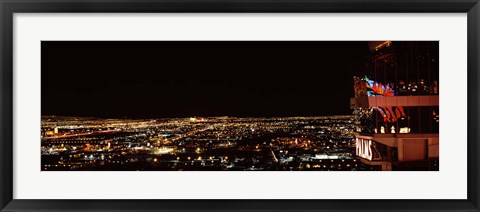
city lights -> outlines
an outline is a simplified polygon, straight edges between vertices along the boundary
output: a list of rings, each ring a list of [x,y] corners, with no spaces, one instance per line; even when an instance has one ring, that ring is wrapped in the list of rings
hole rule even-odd
[[[347,161],[355,164],[355,142],[353,132],[352,116],[302,117],[254,118],[216,117],[177,118],[157,120],[95,119],[72,117],[50,117],[42,117],[42,167],[49,167],[48,171],[63,170],[251,170],[368,170],[368,166],[358,163],[361,168],[352,168],[338,165]],[[331,159],[325,167],[320,165],[321,159]],[[58,134],[45,133],[56,128],[60,130]]]
[[[440,92],[439,61],[439,41],[374,41],[241,41],[156,41],[138,42],[42,41],[41,167],[41,171],[398,171],[439,171]],[[93,66],[85,56],[98,59]],[[79,73],[67,77],[66,71]]]

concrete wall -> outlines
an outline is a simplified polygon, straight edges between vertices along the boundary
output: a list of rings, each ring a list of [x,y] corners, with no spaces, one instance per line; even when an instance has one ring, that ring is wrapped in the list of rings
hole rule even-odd
[[[417,106],[438,106],[439,104],[439,96],[437,95],[426,95],[424,96],[400,96],[386,97],[382,96],[368,97],[368,102],[370,107],[378,106],[381,107],[385,107],[406,106],[410,107]]]

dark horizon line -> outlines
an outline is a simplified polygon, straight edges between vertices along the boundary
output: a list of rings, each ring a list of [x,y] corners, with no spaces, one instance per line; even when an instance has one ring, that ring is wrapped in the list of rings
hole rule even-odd
[[[230,116],[226,115],[216,116],[196,116],[174,117],[169,117],[143,118],[121,117],[108,117],[86,116],[80,116],[74,115],[76,116],[62,115],[41,115],[42,118],[47,117],[69,117],[88,118],[109,119],[171,119],[192,118],[218,118],[222,117],[235,118],[284,118],[305,117],[323,117],[344,116],[355,116],[351,114],[338,114],[336,115],[317,115],[295,116]]]

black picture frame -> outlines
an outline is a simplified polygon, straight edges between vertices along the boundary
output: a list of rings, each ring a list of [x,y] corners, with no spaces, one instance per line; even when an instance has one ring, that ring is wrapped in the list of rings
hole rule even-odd
[[[199,211],[360,211],[385,210],[416,211],[479,211],[479,164],[478,125],[479,115],[478,111],[479,81],[479,17],[480,7],[477,0],[410,0],[406,1],[388,0],[261,0],[105,0],[0,0],[1,20],[1,50],[0,54],[1,74],[1,92],[0,133],[1,137],[0,148],[0,211],[65,211],[69,210],[84,211]],[[468,198],[464,200],[374,200],[370,199],[354,200],[197,200],[40,200],[13,199],[13,159],[12,155],[13,137],[13,89],[13,13],[99,13],[101,12],[112,13],[127,13],[136,12],[187,13],[219,12],[234,13],[257,13],[261,12],[272,13],[326,13],[365,13],[468,13],[468,154]]]

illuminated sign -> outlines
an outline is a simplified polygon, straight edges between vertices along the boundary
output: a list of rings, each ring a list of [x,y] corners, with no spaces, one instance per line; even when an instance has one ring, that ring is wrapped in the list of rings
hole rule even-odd
[[[372,141],[368,139],[356,138],[356,155],[362,158],[369,159],[367,160],[372,160],[373,156],[372,147]]]

